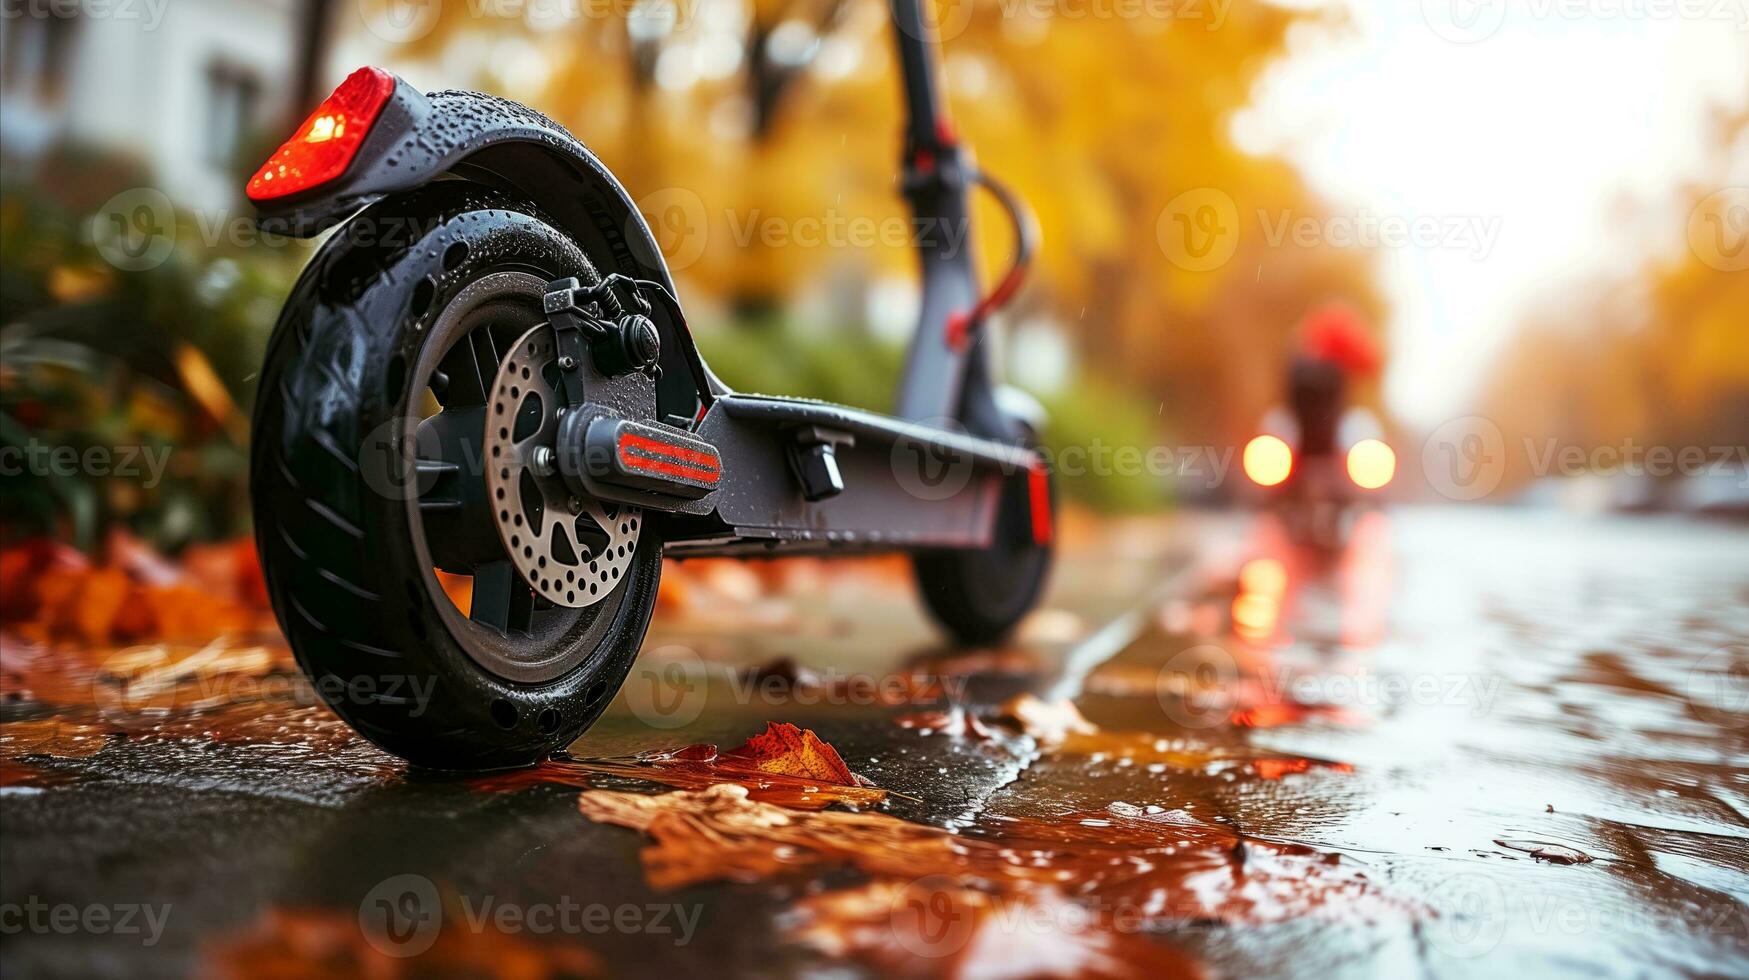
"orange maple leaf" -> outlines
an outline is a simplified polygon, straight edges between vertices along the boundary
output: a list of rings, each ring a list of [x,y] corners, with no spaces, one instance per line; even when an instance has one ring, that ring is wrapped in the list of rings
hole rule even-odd
[[[813,731],[782,722],[768,722],[766,731],[750,738],[741,747],[721,753],[720,759],[737,767],[747,767],[761,772],[812,779],[836,785],[855,786],[861,784],[833,747],[818,737]]]
[[[602,774],[645,780],[687,790],[698,790],[729,782],[744,788],[752,799],[800,810],[816,810],[836,804],[867,806],[880,802],[888,792],[850,771],[836,750],[813,732],[787,723],[768,722],[767,729],[736,748],[720,752],[715,744],[699,743],[675,749],[649,752],[633,758],[554,759],[526,769],[497,774],[477,780],[474,785],[489,791],[505,791],[536,784],[568,785],[586,789],[593,787],[592,776]]]

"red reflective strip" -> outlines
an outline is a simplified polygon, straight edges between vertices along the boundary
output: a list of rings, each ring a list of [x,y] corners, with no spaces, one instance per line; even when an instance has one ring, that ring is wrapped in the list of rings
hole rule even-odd
[[[644,436],[631,432],[623,432],[619,440],[620,450],[631,449],[713,471],[720,469],[720,463],[714,454]]]
[[[720,462],[713,454],[629,432],[623,432],[616,447],[620,466],[630,471],[659,474],[714,485],[720,480]]]
[[[1032,532],[1035,544],[1048,545],[1052,543],[1054,528],[1050,504],[1048,475],[1043,466],[1036,463],[1029,471],[1029,492]]]
[[[629,456],[625,447],[620,448],[619,459],[622,466],[629,470],[661,474],[673,477],[696,480],[703,483],[715,485],[721,477],[718,472],[680,463],[657,459]]]

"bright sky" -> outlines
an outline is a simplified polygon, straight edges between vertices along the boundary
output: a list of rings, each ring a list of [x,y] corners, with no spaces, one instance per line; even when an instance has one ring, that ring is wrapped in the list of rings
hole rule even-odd
[[[1545,305],[1599,273],[1630,270],[1649,253],[1681,247],[1688,203],[1677,192],[1685,182],[1719,181],[1716,155],[1709,164],[1709,121],[1717,106],[1743,108],[1749,100],[1749,0],[1391,0],[1385,3],[1333,0],[1350,11],[1350,27],[1304,29],[1290,39],[1289,57],[1259,86],[1255,109],[1237,119],[1234,132],[1246,148],[1288,156],[1343,217],[1420,219],[1451,245],[1383,247],[1379,269],[1393,314],[1386,399],[1398,419],[1429,428],[1464,412],[1487,365],[1526,310]]]

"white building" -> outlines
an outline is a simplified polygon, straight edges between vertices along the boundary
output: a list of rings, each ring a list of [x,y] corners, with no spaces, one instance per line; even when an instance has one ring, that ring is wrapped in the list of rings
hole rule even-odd
[[[9,169],[30,167],[46,148],[63,140],[135,157],[149,168],[155,182],[179,208],[226,208],[241,200],[242,174],[253,161],[241,157],[257,150],[285,124],[295,59],[299,0],[4,0],[0,28],[0,153]]]

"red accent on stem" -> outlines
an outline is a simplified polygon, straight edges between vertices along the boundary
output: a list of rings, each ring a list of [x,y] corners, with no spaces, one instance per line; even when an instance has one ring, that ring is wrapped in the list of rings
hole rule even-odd
[[[982,323],[990,313],[1006,304],[1018,290],[1026,278],[1024,267],[1017,266],[1011,269],[990,293],[979,300],[971,311],[952,314],[947,325],[947,342],[950,348],[956,351],[963,350],[969,339],[973,327]]]
[[[1035,463],[1029,470],[1028,485],[1032,532],[1035,544],[1042,546],[1051,545],[1054,535],[1054,522],[1051,510],[1048,474],[1042,463]]]
[[[970,319],[966,313],[957,312],[949,316],[946,326],[945,339],[948,347],[952,350],[958,352],[963,350],[968,339]]]

